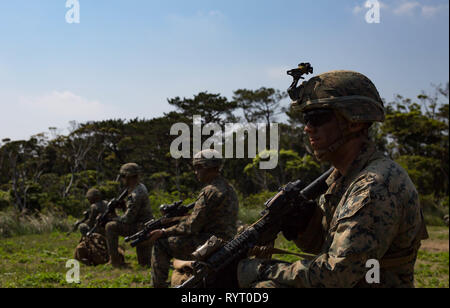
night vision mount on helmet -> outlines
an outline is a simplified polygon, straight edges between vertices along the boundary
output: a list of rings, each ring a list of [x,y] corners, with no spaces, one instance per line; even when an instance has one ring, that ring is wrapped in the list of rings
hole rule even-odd
[[[298,98],[297,87],[299,80],[304,79],[302,75],[309,74],[313,74],[313,68],[310,63],[299,63],[298,68],[287,71],[287,74],[293,77],[293,82],[289,88],[288,89],[288,93],[292,100],[294,101]]]

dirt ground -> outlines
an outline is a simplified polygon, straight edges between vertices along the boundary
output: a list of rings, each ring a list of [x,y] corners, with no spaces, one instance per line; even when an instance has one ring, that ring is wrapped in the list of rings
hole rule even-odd
[[[449,252],[449,228],[441,227],[428,227],[429,239],[422,241],[421,249],[430,252]]]

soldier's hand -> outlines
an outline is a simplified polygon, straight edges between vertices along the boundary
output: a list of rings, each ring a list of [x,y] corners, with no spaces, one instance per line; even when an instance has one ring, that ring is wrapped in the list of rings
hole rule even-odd
[[[258,282],[267,280],[273,265],[280,261],[272,260],[250,259],[244,259],[239,262],[237,271],[238,279],[238,283],[240,288],[252,288],[252,285]]]
[[[282,232],[284,236],[287,240],[293,240],[297,238],[299,234],[305,231],[308,224],[311,218],[312,217],[317,206],[316,202],[312,201],[308,201],[301,205],[297,210],[284,217],[283,216],[281,227],[282,225]]]
[[[155,244],[153,243],[164,235],[164,231],[160,229],[159,230],[155,230],[153,231],[149,234],[149,238],[146,242],[146,243],[151,244]]]

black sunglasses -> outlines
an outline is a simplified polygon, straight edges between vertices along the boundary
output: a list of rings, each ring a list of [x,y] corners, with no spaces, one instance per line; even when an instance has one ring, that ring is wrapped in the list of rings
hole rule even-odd
[[[326,109],[327,110],[315,110],[308,112],[303,115],[303,121],[305,125],[307,125],[315,127],[319,127],[325,124],[333,119],[334,115],[334,111]]]

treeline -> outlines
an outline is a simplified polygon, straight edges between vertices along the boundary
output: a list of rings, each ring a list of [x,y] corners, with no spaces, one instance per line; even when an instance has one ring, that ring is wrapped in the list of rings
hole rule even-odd
[[[143,181],[154,195],[160,193],[178,198],[192,197],[201,185],[195,180],[190,159],[173,159],[170,154],[170,145],[176,137],[169,134],[174,123],[187,123],[192,128],[192,116],[201,114],[203,123],[268,123],[279,122],[280,140],[279,162],[275,169],[265,171],[258,168],[259,157],[252,159],[227,159],[222,173],[233,183],[242,198],[268,191],[274,191],[282,184],[299,177],[312,180],[328,167],[319,164],[308,152],[303,143],[304,139],[303,125],[299,114],[282,106],[287,94],[271,88],[262,88],[257,90],[242,89],[235,91],[231,100],[220,95],[203,92],[188,98],[175,97],[167,101],[176,110],[161,117],[150,119],[137,118],[132,120],[114,119],[104,121],[81,123],[72,122],[69,135],[61,135],[55,127],[47,133],[40,133],[27,140],[14,140],[4,139],[0,144],[0,210],[11,206],[20,211],[59,211],[72,215],[79,215],[85,206],[84,195],[89,188],[95,186],[102,190],[106,199],[115,196],[120,189],[115,181],[120,166],[127,162],[136,162],[143,167]],[[393,102],[386,103],[387,118],[385,123],[373,127],[371,133],[379,148],[391,156],[408,171],[427,206],[448,206],[449,138],[448,82],[445,86],[437,86],[433,96],[423,93],[413,100],[397,96]]]

